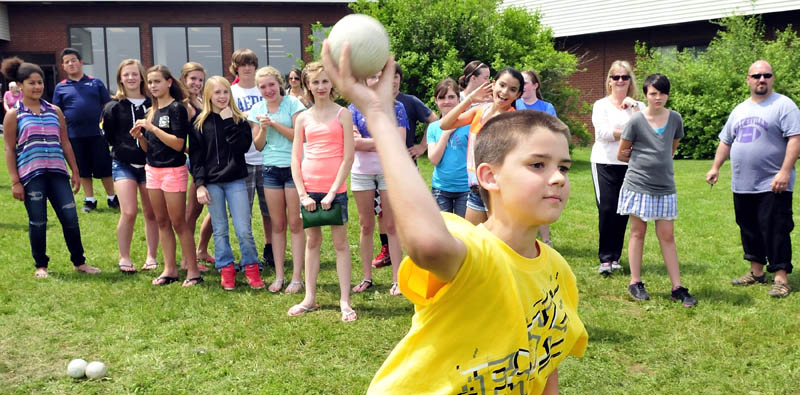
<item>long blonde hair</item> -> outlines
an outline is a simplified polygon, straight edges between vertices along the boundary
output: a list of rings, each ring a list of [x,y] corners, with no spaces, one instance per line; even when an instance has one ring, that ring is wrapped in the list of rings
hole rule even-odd
[[[140,93],[145,96],[151,96],[145,80],[146,79],[145,70],[142,64],[136,59],[124,59],[118,67],[116,76],[117,84],[117,91],[113,97],[116,101],[121,101],[127,98],[121,74],[124,67],[131,65],[135,65],[140,73]]]
[[[211,101],[213,92],[217,85],[221,85],[227,89],[229,97],[228,106],[232,111],[234,122],[238,123],[246,119],[244,115],[239,109],[238,106],[234,104],[234,100],[232,96],[230,83],[223,76],[211,76],[206,82],[203,92],[203,110],[196,118],[194,125],[198,131],[202,132],[203,123],[212,112],[212,106]]]

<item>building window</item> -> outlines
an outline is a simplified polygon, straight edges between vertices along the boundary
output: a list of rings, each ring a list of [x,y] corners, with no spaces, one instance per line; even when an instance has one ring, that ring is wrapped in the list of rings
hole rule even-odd
[[[223,75],[222,60],[221,27],[201,27],[181,26],[179,27],[153,27],[152,32],[154,64],[162,64],[167,66],[175,78],[179,78],[181,69],[186,62],[193,61],[201,64],[205,68],[207,77],[214,75]]]
[[[85,74],[101,79],[112,94],[116,91],[116,73],[118,65],[125,59],[131,58],[136,59],[141,59],[139,27],[70,27],[70,46],[80,51],[84,66],[83,70]]]
[[[233,40],[234,50],[245,48],[251,49],[257,56],[259,60],[259,66],[271,65],[284,74],[288,74],[291,69],[297,67],[297,60],[302,58],[302,50],[301,31],[300,27],[287,27],[275,26],[271,27],[235,26],[233,30]]]

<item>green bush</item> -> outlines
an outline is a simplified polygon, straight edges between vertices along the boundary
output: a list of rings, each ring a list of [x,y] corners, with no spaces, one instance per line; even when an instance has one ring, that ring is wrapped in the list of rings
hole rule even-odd
[[[682,114],[686,134],[677,151],[678,157],[699,159],[713,157],[718,143],[718,135],[734,107],[749,96],[749,89],[745,80],[748,68],[755,60],[764,59],[770,63],[776,76],[774,90],[789,97],[796,102],[800,100],[800,39],[790,25],[784,30],[775,32],[772,38],[767,37],[762,18],[758,16],[730,16],[714,22],[721,27],[706,50],[701,52],[690,50],[666,53],[647,47],[645,43],[637,43],[636,48],[637,57],[635,74],[641,82],[647,74],[661,73],[670,77],[671,89],[668,107]]]
[[[585,125],[573,117],[584,111],[578,91],[565,81],[576,70],[577,58],[570,53],[555,50],[551,28],[542,25],[538,14],[532,14],[520,8],[508,8],[498,11],[500,0],[470,0],[454,1],[432,0],[387,0],[369,1],[361,0],[349,5],[355,12],[371,15],[383,23],[389,33],[392,51],[404,71],[404,91],[416,96],[434,109],[433,93],[436,83],[448,76],[457,79],[466,63],[472,60],[480,60],[497,70],[509,66],[522,70],[530,68],[540,73],[542,80],[542,94],[546,100],[553,103],[560,117],[570,128],[573,134],[586,143],[590,138]]]

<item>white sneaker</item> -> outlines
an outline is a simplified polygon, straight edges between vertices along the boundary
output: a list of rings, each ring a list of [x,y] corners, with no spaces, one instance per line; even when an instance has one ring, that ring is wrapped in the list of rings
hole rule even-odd
[[[612,271],[621,270],[622,268],[618,261],[612,261],[611,263],[611,267]]]
[[[612,264],[609,262],[605,262],[600,265],[598,269],[598,273],[605,276],[612,274]]]

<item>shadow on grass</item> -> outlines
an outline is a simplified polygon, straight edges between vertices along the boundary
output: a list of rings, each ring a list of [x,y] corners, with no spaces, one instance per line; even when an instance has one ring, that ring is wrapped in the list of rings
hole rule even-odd
[[[686,263],[680,262],[680,270],[681,274],[703,274],[707,272],[707,268],[712,264],[708,263]],[[642,264],[642,273],[657,273],[663,275],[667,275],[666,267],[662,260],[655,263]]]
[[[20,223],[0,223],[0,230],[7,230],[24,231],[28,231],[28,224]],[[48,229],[50,226],[49,221],[47,227]]]
[[[755,304],[753,298],[745,293],[742,288],[737,289],[733,288],[729,291],[718,288],[704,287],[700,287],[692,290],[692,294],[697,298],[699,303],[706,301],[721,303],[726,303],[735,306],[747,306]]]
[[[567,241],[560,242],[556,240],[555,245],[555,249],[569,262],[576,259],[586,259],[594,261],[597,257],[597,253],[596,249],[588,248],[578,248],[570,246]]]
[[[585,327],[588,333],[590,342],[614,343],[615,344],[628,343],[634,339],[634,337],[623,332],[607,328],[596,327],[587,325]]]

